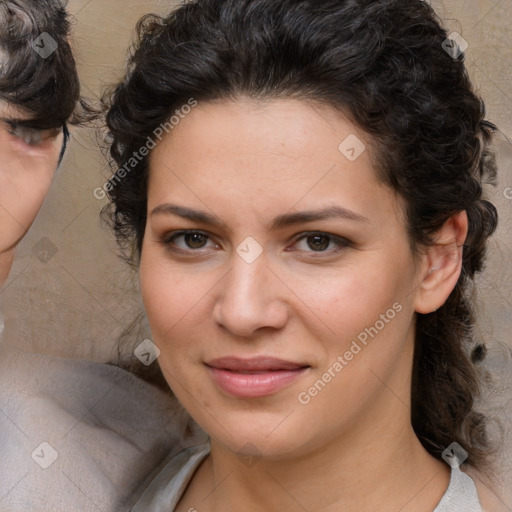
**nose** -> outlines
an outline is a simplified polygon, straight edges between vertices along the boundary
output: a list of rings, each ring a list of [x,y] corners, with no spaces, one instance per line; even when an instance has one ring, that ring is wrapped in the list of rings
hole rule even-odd
[[[289,292],[284,284],[268,266],[264,255],[260,256],[255,262],[248,263],[235,254],[232,269],[219,286],[219,291],[215,302],[213,314],[215,321],[234,335],[248,338],[255,335],[257,331],[268,328],[277,330],[284,327],[288,319],[289,311],[286,296]]]

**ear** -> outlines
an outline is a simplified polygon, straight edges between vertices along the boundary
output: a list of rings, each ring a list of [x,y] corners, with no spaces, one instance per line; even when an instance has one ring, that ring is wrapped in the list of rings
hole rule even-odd
[[[467,212],[463,211],[449,218],[438,232],[434,235],[434,244],[428,247],[424,255],[419,276],[420,283],[416,291],[415,302],[415,311],[424,314],[430,313],[436,310],[444,304],[458,281],[462,266],[463,245],[466,239],[468,228]]]

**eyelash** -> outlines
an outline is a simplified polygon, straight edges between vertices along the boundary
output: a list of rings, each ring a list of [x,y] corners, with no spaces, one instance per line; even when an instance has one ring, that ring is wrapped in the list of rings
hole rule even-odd
[[[331,256],[339,253],[353,244],[347,239],[329,233],[318,231],[304,232],[292,242],[296,244],[301,241],[316,236],[328,237],[329,241],[329,245],[332,242],[338,245],[338,248],[334,250],[314,251],[301,251],[311,253],[312,257],[322,257],[322,255],[327,255]],[[195,230],[184,230],[168,234],[158,242],[168,250],[174,253],[185,255],[190,255],[200,253],[205,248],[193,249],[181,249],[173,245],[177,238],[195,234],[207,237],[207,239],[212,239],[206,232]]]

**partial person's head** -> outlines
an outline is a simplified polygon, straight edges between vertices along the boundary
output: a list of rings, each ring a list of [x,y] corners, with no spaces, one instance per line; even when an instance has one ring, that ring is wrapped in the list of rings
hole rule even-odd
[[[43,203],[64,150],[68,135],[66,124],[75,110],[79,96],[79,84],[75,62],[68,40],[70,25],[67,14],[59,0],[5,0],[0,3],[0,237],[0,286],[10,271],[15,248],[35,219]]]
[[[473,311],[468,291],[475,273],[482,269],[486,243],[497,222],[496,209],[482,198],[482,182],[496,175],[489,145],[494,126],[484,120],[484,103],[474,94],[461,56],[445,51],[447,35],[428,3],[418,0],[354,1],[203,0],[184,4],[167,18],[146,17],[139,25],[140,38],[126,77],[113,93],[108,114],[112,158],[118,170],[108,185],[113,226],[122,246],[140,267],[141,290],[163,373],[178,398],[210,436],[236,451],[250,445],[269,457],[308,453],[365,424],[410,421],[423,446],[436,458],[455,440],[469,452],[469,464],[482,465],[486,457],[485,420],[475,409],[478,386],[477,356],[483,352],[472,340]]]

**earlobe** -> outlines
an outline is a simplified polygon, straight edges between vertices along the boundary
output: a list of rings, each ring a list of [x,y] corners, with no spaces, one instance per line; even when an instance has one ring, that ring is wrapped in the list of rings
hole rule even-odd
[[[460,276],[462,266],[463,246],[468,232],[468,221],[466,212],[463,211],[449,218],[438,232],[434,235],[434,244],[427,247],[420,275],[420,280],[415,299],[415,311],[424,314],[430,313],[436,310],[444,304],[455,287]]]

